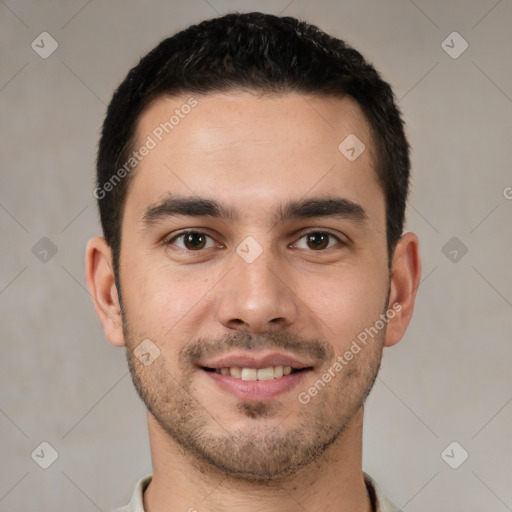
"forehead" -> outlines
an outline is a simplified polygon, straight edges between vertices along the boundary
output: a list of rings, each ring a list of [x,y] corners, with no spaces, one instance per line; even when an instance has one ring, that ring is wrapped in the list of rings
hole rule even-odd
[[[139,118],[134,149],[150,147],[138,164],[130,183],[126,206],[141,213],[148,204],[157,202],[171,193],[214,198],[233,208],[243,210],[256,221],[274,204],[284,199],[295,199],[310,194],[316,196],[341,195],[355,202],[370,202],[376,199],[375,207],[384,202],[375,171],[375,153],[370,127],[358,104],[350,97],[338,98],[288,93],[259,96],[248,92],[237,91],[202,95],[185,94],[174,97],[161,97],[148,106]]]

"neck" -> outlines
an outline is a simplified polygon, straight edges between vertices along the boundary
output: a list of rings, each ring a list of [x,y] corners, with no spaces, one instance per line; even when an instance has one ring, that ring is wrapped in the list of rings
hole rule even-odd
[[[153,478],[144,495],[145,512],[174,512],[178,511],[201,512],[250,512],[256,508],[270,512],[294,512],[298,509],[306,510],[365,512],[371,512],[371,504],[362,473],[362,439],[363,407],[354,416],[341,436],[325,453],[321,461],[315,461],[291,477],[262,484],[234,478],[220,472],[204,462],[200,462],[190,453],[185,451],[163,431],[152,415],[148,412],[148,421],[153,467]]]

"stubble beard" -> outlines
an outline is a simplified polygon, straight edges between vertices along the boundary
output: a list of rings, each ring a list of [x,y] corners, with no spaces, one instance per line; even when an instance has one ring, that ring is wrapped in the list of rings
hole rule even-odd
[[[377,336],[306,405],[300,403],[296,396],[302,388],[291,394],[287,400],[295,400],[296,427],[285,427],[286,416],[279,422],[284,406],[279,400],[262,402],[239,402],[237,408],[239,416],[247,419],[243,427],[234,428],[229,425],[220,423],[194,395],[193,382],[197,368],[181,359],[177,370],[175,363],[166,361],[164,352],[149,366],[144,366],[132,352],[142,337],[134,336],[123,316],[123,328],[127,348],[126,353],[133,383],[140,397],[163,431],[187,453],[193,456],[193,463],[204,471],[214,471],[228,477],[263,485],[287,480],[326,454],[329,447],[339,440],[357,411],[362,407],[373,386],[380,367],[385,328]],[[321,378],[322,373],[331,366],[336,357],[332,348],[318,340],[312,340],[310,346],[324,349],[324,361],[315,378]],[[293,335],[280,335],[271,347],[296,346],[302,345]],[[239,332],[228,339],[234,347],[241,348],[240,337],[252,335]],[[225,346],[227,340],[211,343],[211,347]],[[202,346],[196,339],[196,350]],[[271,332],[266,339],[274,339]],[[246,341],[244,346],[250,348]]]

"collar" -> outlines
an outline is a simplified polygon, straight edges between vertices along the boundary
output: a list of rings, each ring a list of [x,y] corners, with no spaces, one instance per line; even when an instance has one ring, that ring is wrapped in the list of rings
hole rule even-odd
[[[364,480],[369,493],[373,512],[400,512],[384,495],[378,485],[372,477],[363,471]],[[116,512],[144,512],[143,501],[143,494],[152,479],[152,475],[147,475],[139,480],[136,485],[130,502],[127,506],[117,509]]]

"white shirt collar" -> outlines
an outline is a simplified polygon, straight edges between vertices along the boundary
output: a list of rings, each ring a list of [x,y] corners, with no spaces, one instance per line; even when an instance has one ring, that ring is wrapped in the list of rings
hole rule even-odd
[[[370,492],[371,498],[375,500],[375,508],[376,512],[400,512],[398,508],[396,507],[385,497],[380,488],[372,477],[366,473],[363,472],[365,482]],[[146,488],[151,481],[153,475],[147,475],[139,480],[136,485],[129,504],[126,506],[118,509],[114,512],[144,512],[143,501],[143,495]]]

